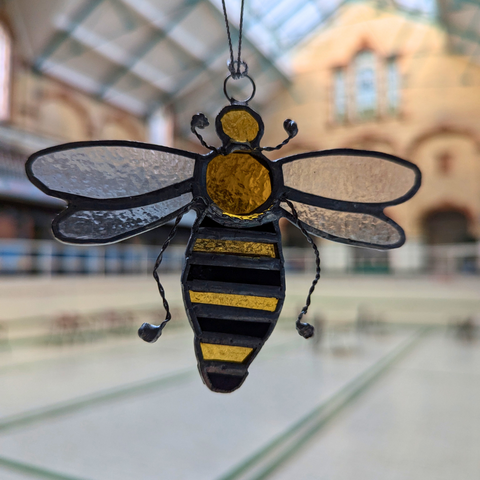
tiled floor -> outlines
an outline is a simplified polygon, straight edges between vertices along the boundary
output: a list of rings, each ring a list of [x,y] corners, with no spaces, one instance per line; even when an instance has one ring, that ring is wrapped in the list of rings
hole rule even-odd
[[[44,343],[0,345],[0,480],[50,479],[63,480],[219,480],[353,380],[406,340],[412,329],[391,329],[360,335],[347,323],[354,319],[359,305],[368,305],[376,318],[411,322],[461,319],[480,311],[480,281],[383,278],[324,279],[319,286],[310,315],[321,310],[334,327],[327,330],[322,350],[314,352],[311,344],[299,338],[294,329],[294,313],[302,306],[311,278],[287,275],[287,301],[280,324],[250,369],[250,376],[240,390],[231,395],[213,394],[203,386],[197,372],[190,328],[168,328],[157,343],[149,346],[132,336],[103,335],[100,341],[58,345]],[[480,343],[464,343],[451,334],[436,331],[421,339],[418,345],[329,422],[298,453],[273,472],[273,479],[377,480],[479,480],[480,469]],[[22,326],[23,319],[47,318],[67,308],[87,313],[110,308],[158,307],[160,302],[154,281],[148,278],[130,277],[123,278],[24,280],[0,281],[0,321]],[[181,301],[178,275],[164,276],[171,303],[180,309]]]
[[[158,479],[215,479],[251,454],[349,381],[402,341],[408,333],[402,331],[380,336],[366,336],[354,350],[337,355],[327,350],[317,353],[293,331],[278,329],[251,367],[251,373],[244,386],[232,395],[213,394],[205,388],[196,372],[190,332],[176,333],[162,337],[158,344],[125,343],[91,351],[87,345],[84,353],[58,354],[57,361],[48,360],[0,370],[0,479],[3,470],[8,471],[2,459],[9,459],[50,472],[57,472],[61,476],[49,478],[73,478],[97,480]],[[172,383],[158,383],[159,377],[188,369],[194,373]],[[38,478],[33,474],[17,471],[12,478]],[[118,396],[104,396],[111,388],[123,389]],[[149,389],[138,388],[139,381],[152,383]]]
[[[316,436],[303,451],[282,467],[271,478],[277,480],[325,480],[479,480],[480,473],[480,342],[465,343],[443,333],[431,334],[405,359],[394,367],[380,382],[375,385]]]

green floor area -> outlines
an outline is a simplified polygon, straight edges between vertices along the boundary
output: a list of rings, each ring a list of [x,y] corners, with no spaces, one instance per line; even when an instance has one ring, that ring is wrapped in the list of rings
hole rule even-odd
[[[309,277],[290,277],[286,308],[280,323],[250,368],[250,375],[240,390],[229,395],[213,394],[203,385],[197,371],[193,347],[193,334],[184,319],[176,276],[167,277],[166,287],[178,316],[176,325],[169,326],[156,344],[145,344],[135,335],[135,322],[160,305],[158,294],[149,278],[131,277],[98,279],[72,278],[38,283],[36,294],[31,279],[0,285],[5,317],[16,302],[26,319],[29,313],[44,331],[29,342],[19,341],[29,324],[20,326],[22,316],[8,319],[17,335],[0,347],[0,478],[4,480],[35,479],[91,480],[168,479],[210,480],[311,479],[333,480],[368,479],[477,480],[480,476],[476,453],[480,447],[479,403],[480,345],[475,324],[479,293],[474,282],[421,279],[322,279],[309,318],[324,318],[319,341],[300,339],[294,328],[295,312],[301,304]],[[115,309],[134,311],[129,329],[99,328],[90,336],[59,331],[53,342],[51,322],[46,329],[41,322],[51,320],[69,301],[80,316]],[[472,318],[470,329],[445,327],[438,323],[451,323]],[[420,325],[411,318],[423,311],[432,315]]]

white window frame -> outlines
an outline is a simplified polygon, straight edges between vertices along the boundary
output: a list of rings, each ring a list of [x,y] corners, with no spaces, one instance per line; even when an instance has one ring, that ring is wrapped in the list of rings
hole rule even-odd
[[[377,115],[379,105],[379,85],[377,67],[377,57],[374,51],[370,50],[363,50],[358,52],[354,59],[354,95],[356,116],[360,119],[367,117],[370,118]]]
[[[386,87],[386,100],[387,114],[393,114],[397,113],[400,107],[401,95],[401,79],[398,62],[398,57],[390,57],[386,59],[385,65]]]
[[[334,120],[340,123],[344,122],[347,118],[348,108],[348,100],[347,77],[347,72],[345,67],[339,67],[334,70],[333,79],[333,102]]]

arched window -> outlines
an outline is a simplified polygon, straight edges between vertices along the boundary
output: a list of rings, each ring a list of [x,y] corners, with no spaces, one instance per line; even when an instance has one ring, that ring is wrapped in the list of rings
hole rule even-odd
[[[368,50],[359,52],[355,58],[355,94],[356,112],[359,117],[368,117],[374,115],[377,109],[377,89],[376,66],[376,59],[374,53]]]
[[[349,65],[332,69],[332,120],[337,123],[344,123],[345,120],[354,121],[372,120],[382,115],[395,116],[399,114],[401,98],[401,78],[397,56],[382,57],[377,53],[371,50],[363,49],[356,54]]]
[[[335,120],[338,122],[342,122],[346,119],[347,109],[347,95],[345,73],[345,68],[337,68],[334,73],[334,104]]]
[[[7,119],[9,115],[10,99],[10,74],[11,52],[11,41],[10,36],[6,28],[0,23],[0,121]]]
[[[399,108],[400,102],[400,76],[398,68],[398,62],[396,57],[389,57],[386,62],[386,75],[387,97],[387,106],[388,112],[393,114],[397,112]]]

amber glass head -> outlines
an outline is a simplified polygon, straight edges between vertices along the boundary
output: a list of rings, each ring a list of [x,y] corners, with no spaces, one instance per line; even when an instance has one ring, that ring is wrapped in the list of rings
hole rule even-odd
[[[247,106],[234,105],[224,108],[217,117],[216,124],[217,133],[224,143],[246,143],[256,147],[263,133],[263,123],[259,115]]]

